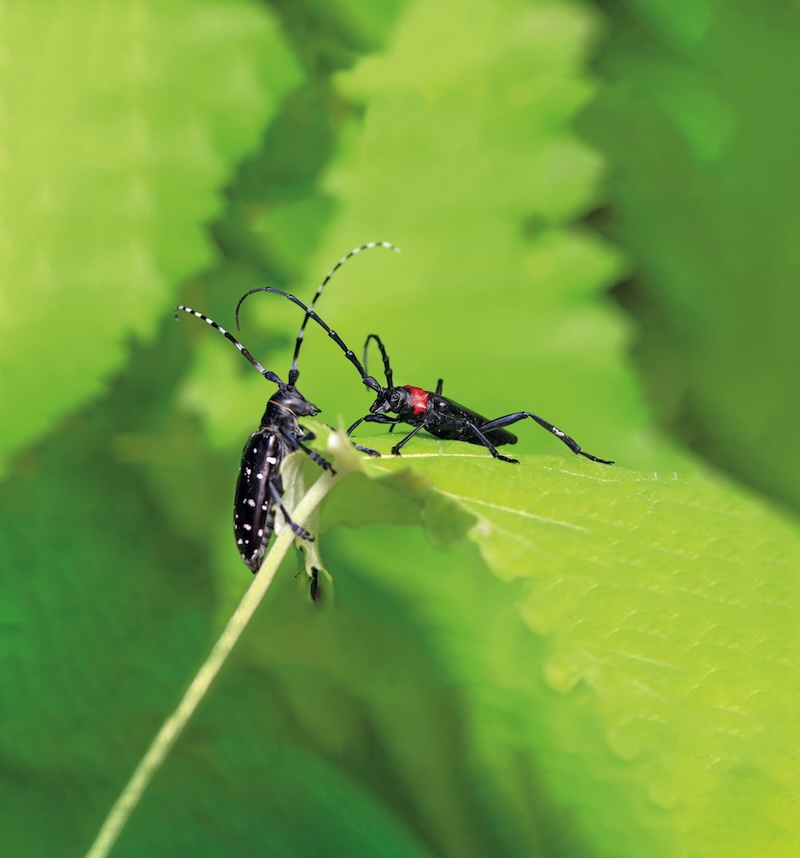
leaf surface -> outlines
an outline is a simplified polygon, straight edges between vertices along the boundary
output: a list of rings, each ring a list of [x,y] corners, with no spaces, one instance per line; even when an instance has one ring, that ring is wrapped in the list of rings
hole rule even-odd
[[[499,631],[502,619],[485,612],[487,585],[462,576],[443,557],[435,569],[416,569],[414,550],[383,528],[376,544],[367,531],[343,538],[349,553],[360,558],[369,580],[411,599],[463,687],[471,735],[486,771],[500,777],[499,787],[521,815],[517,827],[542,804],[540,796],[526,810],[524,783],[535,781],[600,855],[650,854],[789,855],[800,832],[791,806],[800,789],[800,771],[790,758],[799,738],[794,716],[800,647],[797,623],[800,540],[791,524],[711,475],[644,474],[563,457],[524,457],[519,467],[498,463],[466,446],[414,439],[414,454],[364,463],[390,499],[379,507],[400,522],[408,517],[390,497],[416,497],[418,520],[434,544],[458,545],[457,531],[477,546],[507,609],[508,632]],[[336,506],[345,504],[351,522],[360,518],[349,503],[348,480],[363,497],[358,478],[349,475],[322,512],[337,521]],[[363,521],[375,522],[376,497],[364,505]],[[562,849],[569,841],[569,832],[561,829],[554,836]],[[514,762],[524,749],[528,763]],[[381,448],[380,438],[366,441]]]
[[[173,303],[178,282],[210,262],[212,255],[203,224],[220,210],[220,188],[233,165],[247,151],[287,90],[299,81],[299,73],[270,20],[249,2],[147,2],[99,3],[82,0],[68,4],[4,4],[3,37],[6,59],[0,84],[4,105],[0,148],[2,313],[0,317],[0,408],[5,416],[0,437],[0,459],[48,430],[59,418],[102,390],[107,378],[123,364],[130,336],[150,340]]]

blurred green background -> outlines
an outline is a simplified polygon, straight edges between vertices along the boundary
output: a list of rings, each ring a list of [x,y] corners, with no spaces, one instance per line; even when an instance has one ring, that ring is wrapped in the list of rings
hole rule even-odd
[[[310,605],[296,556],[287,561],[259,614],[116,846],[113,855],[629,856],[797,855],[797,572],[800,567],[800,406],[792,392],[798,359],[798,189],[800,3],[484,0],[410,2],[195,0],[45,3],[0,3],[4,60],[0,76],[0,582],[0,847],[14,856],[82,855],[145,748],[180,696],[251,578],[235,551],[229,519],[239,454],[272,391],[219,335],[171,308],[185,302],[231,328],[236,299],[249,288],[270,283],[308,299],[337,258],[364,241],[391,240],[403,255],[374,250],[347,263],[319,304],[319,311],[357,352],[367,332],[381,333],[400,383],[435,386],[489,417],[528,408],[561,426],[592,453],[618,461],[614,486],[576,496],[560,469],[584,472],[537,426],[520,424],[518,451],[539,470],[458,472],[478,496],[513,505],[535,484],[543,495],[536,516],[608,516],[620,533],[589,544],[515,531],[525,557],[462,537],[430,542],[453,508],[403,515],[387,502],[384,522],[352,530],[331,510],[322,551],[336,583],[321,607]],[[349,363],[312,327],[301,357],[301,389],[334,426],[366,412],[370,399]],[[261,294],[244,305],[241,339],[263,364],[285,377],[300,316],[289,303]],[[601,669],[593,627],[603,625],[606,649],[672,673],[662,696],[648,695],[634,671]],[[663,656],[642,655],[626,620],[638,612],[634,589],[670,594],[669,610],[654,602],[636,631],[660,641]],[[698,710],[678,686],[698,689],[709,710]],[[375,520],[354,510],[347,525]],[[556,584],[580,581],[580,597]],[[428,469],[434,486],[451,478]]]

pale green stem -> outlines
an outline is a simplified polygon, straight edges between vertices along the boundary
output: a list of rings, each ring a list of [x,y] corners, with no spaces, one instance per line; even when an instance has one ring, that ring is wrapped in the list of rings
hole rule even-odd
[[[106,818],[94,842],[84,858],[105,858],[140,800],[148,784],[163,763],[168,753],[206,693],[255,611],[270,585],[281,562],[287,553],[294,537],[290,527],[284,527],[267,556],[263,565],[246,592],[205,662],[200,668],[175,711],[164,723]],[[313,485],[293,511],[293,518],[301,527],[332,486],[332,478],[326,473]]]

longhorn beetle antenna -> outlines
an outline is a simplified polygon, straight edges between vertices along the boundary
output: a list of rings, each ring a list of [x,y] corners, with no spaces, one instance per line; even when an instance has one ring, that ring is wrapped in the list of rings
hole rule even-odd
[[[350,351],[336,334],[314,313],[313,308],[316,302],[320,297],[325,287],[339,269],[349,260],[363,251],[375,248],[383,248],[392,250],[397,253],[401,252],[400,248],[388,242],[369,242],[353,249],[339,260],[328,273],[321,283],[308,306],[304,304],[290,294],[272,287],[258,287],[249,291],[242,296],[237,304],[235,314],[237,329],[240,329],[239,314],[241,305],[246,297],[257,292],[266,291],[284,295],[306,311],[296,339],[288,380],[290,386],[295,385],[300,373],[297,366],[300,351],[304,338],[305,331],[309,318],[313,318],[326,329],[335,342],[342,348],[349,360],[355,358],[354,354]],[[366,373],[356,359],[355,365],[362,377],[366,378]]]
[[[178,320],[179,316],[178,311],[180,310],[192,315],[200,319],[219,332],[232,342],[239,351],[266,379],[275,383],[282,388],[285,386],[283,381],[274,373],[264,368],[259,361],[255,359],[248,349],[244,346],[229,332],[209,317],[187,306],[179,305],[175,311],[175,319]]]
[[[380,338],[377,334],[369,334],[365,343],[363,360],[365,371],[368,363],[368,347],[371,340],[374,340],[377,344],[382,357],[387,384],[387,388],[394,388],[393,379],[393,375],[390,364],[388,355],[384,346]]]
[[[387,389],[390,390],[394,387],[393,378],[393,373],[390,364],[388,354],[380,338],[377,334],[368,334],[364,347],[363,359],[365,371],[368,365],[368,350],[370,341],[374,340],[377,344],[381,354],[382,358],[387,385]],[[393,432],[396,424],[391,424],[389,428],[389,433]],[[437,388],[436,394],[441,393],[441,389]]]
[[[242,296],[237,305],[236,311],[237,321],[241,304],[248,296],[257,292],[267,292],[283,296],[306,312],[306,317],[315,321],[340,348],[344,352],[346,359],[352,363],[360,374],[365,385],[376,392],[382,392],[383,388],[376,379],[368,375],[353,351],[349,349],[339,335],[320,317],[295,296],[275,287],[259,287],[249,291]]]
[[[299,375],[297,367],[298,356],[310,314],[313,310],[325,287],[339,269],[349,260],[363,251],[375,248],[383,248],[391,250],[399,254],[401,250],[397,246],[385,241],[369,242],[353,249],[337,262],[324,278],[308,306],[307,310],[300,327],[296,341],[292,364],[289,374],[289,384],[293,384]]]

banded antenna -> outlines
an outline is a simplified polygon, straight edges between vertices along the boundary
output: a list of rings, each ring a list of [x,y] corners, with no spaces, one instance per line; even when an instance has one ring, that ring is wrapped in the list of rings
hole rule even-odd
[[[355,248],[345,255],[335,264],[322,281],[311,301],[306,308],[306,314],[303,319],[296,339],[292,362],[287,381],[290,386],[295,385],[300,373],[297,367],[299,355],[305,332],[309,319],[314,317],[314,305],[320,297],[324,289],[334,275],[347,261],[364,251],[376,248],[383,248],[391,250],[397,253],[401,253],[401,249],[389,242],[381,241],[369,242]],[[236,309],[236,325],[239,330],[239,309],[243,301],[248,295],[261,291],[273,291],[273,287],[259,287],[249,291],[240,299]],[[278,290],[278,294],[288,294]],[[296,301],[301,307],[300,301]]]
[[[281,388],[285,387],[284,382],[274,373],[264,368],[253,356],[246,347],[241,344],[233,335],[209,317],[198,311],[184,305],[178,305],[175,310],[175,319],[178,320],[179,316],[178,311],[183,311],[200,319],[225,336],[239,351],[266,379],[275,383]]]

